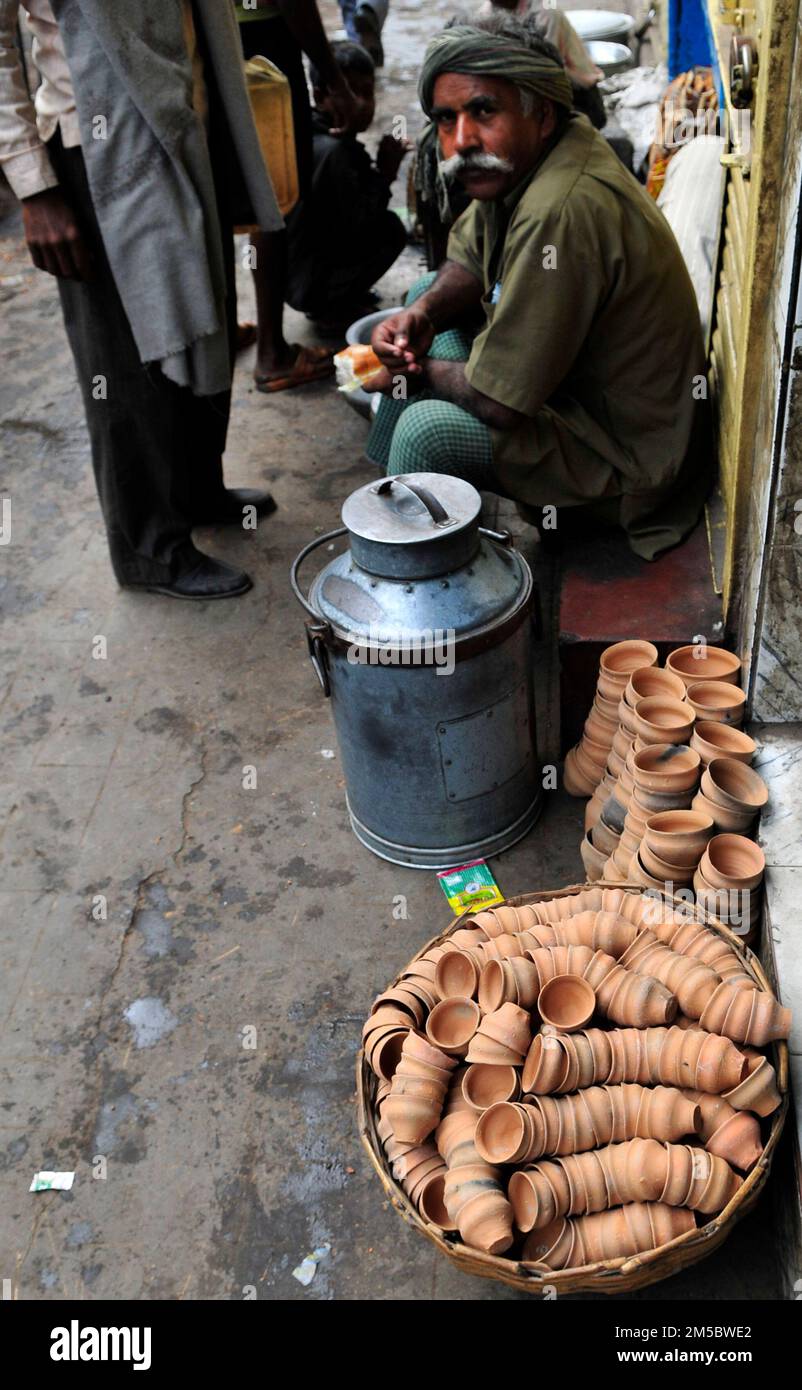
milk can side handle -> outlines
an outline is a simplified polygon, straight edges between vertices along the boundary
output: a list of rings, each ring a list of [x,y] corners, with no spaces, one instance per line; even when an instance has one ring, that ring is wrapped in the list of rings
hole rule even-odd
[[[298,578],[299,569],[304,560],[317,548],[326,543],[347,534],[347,528],[341,527],[319,536],[304,547],[296,557],[290,569],[290,583],[295,596],[304,609],[319,622],[321,615],[310,603],[301,589]]]
[[[325,640],[330,631],[328,623],[321,621],[322,615],[317,612],[301,589],[298,574],[301,564],[315,549],[347,533],[347,528],[341,527],[322,535],[305,546],[298,555],[291,566],[290,575],[291,586],[296,598],[309,615],[316,620],[314,624],[306,623],[307,642],[310,658],[325,696],[330,697],[330,687],[325,656]]]

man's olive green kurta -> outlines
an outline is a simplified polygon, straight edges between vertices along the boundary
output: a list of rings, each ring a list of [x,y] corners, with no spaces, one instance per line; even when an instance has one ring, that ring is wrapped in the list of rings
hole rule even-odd
[[[474,388],[527,417],[526,423],[513,431],[492,431],[494,465],[503,488],[515,499],[534,506],[567,506],[604,499],[628,532],[634,550],[647,558],[682,539],[696,522],[711,477],[706,440],[705,363],[698,311],[692,284],[672,232],[661,212],[586,118],[573,115],[564,134],[526,182],[500,203],[474,201],[451,230],[447,256],[483,281],[486,324],[475,339],[465,374]]]

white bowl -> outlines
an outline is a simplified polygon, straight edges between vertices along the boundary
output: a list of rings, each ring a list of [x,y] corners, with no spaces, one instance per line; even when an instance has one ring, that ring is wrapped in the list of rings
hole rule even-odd
[[[623,71],[633,66],[634,57],[629,47],[625,43],[597,40],[590,40],[584,44],[592,62],[603,71],[606,77]]]
[[[603,10],[579,9],[565,11],[566,16],[579,36],[586,44],[590,40],[625,41],[635,27],[635,20],[631,15]]]

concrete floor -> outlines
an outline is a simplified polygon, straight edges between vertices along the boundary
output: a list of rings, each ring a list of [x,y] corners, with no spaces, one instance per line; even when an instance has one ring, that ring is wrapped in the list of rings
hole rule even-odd
[[[120,592],[112,579],[89,466],[87,437],[53,282],[30,269],[13,220],[2,228],[0,291],[12,349],[2,390],[3,494],[12,500],[12,543],[0,551],[4,655],[0,718],[3,745],[0,1020],[0,1272],[5,1296],[24,1298],[241,1299],[251,1286],[268,1299],[509,1299],[519,1295],[458,1273],[390,1209],[360,1147],[355,1124],[353,1069],[361,1023],[372,998],[422,942],[448,923],[449,909],[433,876],[387,865],[363,850],[350,833],[330,714],[307,658],[302,615],[288,588],[288,566],[306,540],[338,523],[342,498],[372,475],[360,458],[366,427],[328,383],[269,399],[252,391],[247,359],[238,369],[226,469],[231,483],[269,483],[281,509],[255,532],[201,533],[200,544],[251,571],[256,587],[242,600],[200,606]],[[642,1297],[691,1299],[776,1297],[770,1202],[714,1258]],[[580,877],[581,806],[557,792],[530,838],[492,864],[508,893],[566,884]],[[389,26],[380,130],[397,111],[415,114],[411,44],[425,29],[422,7],[397,2]],[[39,1169],[76,1170],[73,1192],[28,1195],[31,1177]],[[303,1289],[290,1273],[308,1249],[332,1244],[311,1286]],[[419,269],[410,251],[386,287],[388,303]],[[408,919],[394,921],[391,904],[399,893],[407,898]],[[257,788],[243,790],[243,767],[257,768]],[[426,4],[429,28],[449,5]],[[307,324],[290,315],[293,336],[308,337]],[[334,28],[334,5],[321,6]]]

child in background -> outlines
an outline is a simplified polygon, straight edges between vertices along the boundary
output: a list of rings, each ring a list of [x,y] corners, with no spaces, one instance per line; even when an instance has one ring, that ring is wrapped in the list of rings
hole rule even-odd
[[[370,287],[391,267],[406,243],[403,222],[388,208],[392,184],[408,147],[407,142],[386,134],[380,141],[375,163],[356,134],[330,136],[332,117],[315,68],[309,66],[314,102],[313,122],[314,168],[308,191],[288,219],[289,251],[288,303],[337,333],[353,320],[373,310],[378,302]],[[362,134],[372,124],[375,108],[375,71],[372,59],[364,48],[348,40],[332,44],[335,59],[364,112],[357,131]]]

